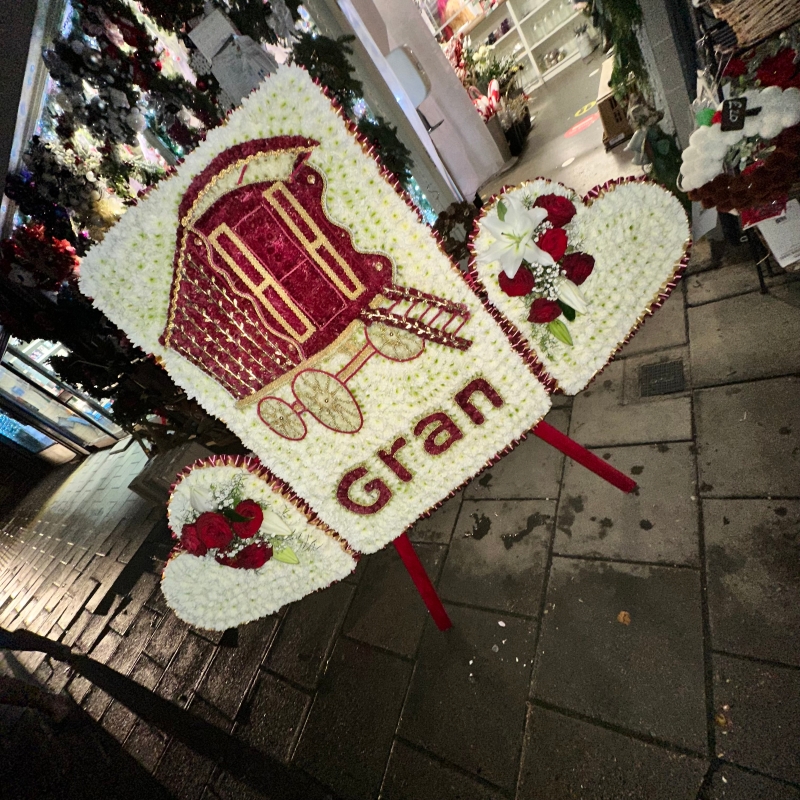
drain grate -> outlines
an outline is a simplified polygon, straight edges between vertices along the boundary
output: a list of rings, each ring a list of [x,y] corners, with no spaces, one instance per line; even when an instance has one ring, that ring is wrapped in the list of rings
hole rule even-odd
[[[682,358],[675,361],[640,366],[639,374],[640,397],[656,396],[678,392],[685,390],[685,382]]]

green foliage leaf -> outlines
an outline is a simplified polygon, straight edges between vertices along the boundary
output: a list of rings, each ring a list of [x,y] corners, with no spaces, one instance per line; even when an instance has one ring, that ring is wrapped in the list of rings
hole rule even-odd
[[[570,346],[573,346],[573,341],[567,327],[559,318],[548,323],[547,327],[549,332],[560,341]]]
[[[500,221],[504,221],[507,212],[507,208],[502,201],[498,201],[497,206],[497,211]]]
[[[572,307],[560,300],[556,300],[561,308],[564,315],[568,321],[574,321],[576,315],[576,311]]]
[[[250,518],[237,513],[233,508],[228,507],[220,509],[221,513],[228,519],[233,522],[247,522]]]
[[[291,564],[299,564],[300,562],[298,557],[290,547],[284,547],[273,552],[273,558],[282,563]]]

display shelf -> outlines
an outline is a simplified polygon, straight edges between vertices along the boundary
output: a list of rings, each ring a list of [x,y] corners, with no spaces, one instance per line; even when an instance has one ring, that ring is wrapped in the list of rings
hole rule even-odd
[[[520,30],[517,26],[512,26],[509,30],[493,43],[495,47],[499,46],[505,40],[513,34],[520,35]]]
[[[543,81],[550,79],[567,67],[579,59],[580,55],[579,50],[575,50],[559,63],[547,70],[540,73],[540,76]]]
[[[541,69],[533,52],[553,41],[560,33],[559,41],[563,38],[567,26],[581,16],[581,12],[573,12],[546,34],[534,40],[529,36],[531,28],[530,21],[537,16],[541,17],[559,6],[565,0],[545,0],[531,10],[524,10],[524,0],[500,0],[495,7],[461,27],[456,33],[471,36],[472,46],[476,49],[485,43],[489,35],[500,27],[505,19],[509,20],[510,28],[493,43],[497,58],[509,56],[525,68],[519,83],[526,92],[541,85],[545,79],[551,77],[574,62],[579,56],[578,51],[570,52],[563,60],[548,70]],[[474,9],[474,2],[463,3],[447,22],[454,20],[465,9]],[[439,34],[447,25],[441,25],[436,33]]]
[[[577,18],[577,17],[582,16],[582,12],[576,12],[560,23],[551,31],[534,43],[530,45],[530,49],[533,50],[537,48],[549,40]]]

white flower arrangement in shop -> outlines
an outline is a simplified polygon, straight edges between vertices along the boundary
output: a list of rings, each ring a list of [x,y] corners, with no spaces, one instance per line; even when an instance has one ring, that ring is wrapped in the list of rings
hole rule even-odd
[[[682,153],[681,186],[686,192],[702,187],[724,172],[726,168],[743,168],[755,158],[765,159],[770,155],[769,142],[787,129],[800,123],[800,89],[792,87],[783,90],[777,86],[770,86],[762,90],[754,89],[743,92],[737,99],[744,100],[752,113],[745,117],[743,129],[722,131],[722,103],[706,125],[702,125],[690,136],[689,145]],[[750,149],[744,146],[750,142]],[[759,147],[753,146],[757,140]]]
[[[347,543],[324,525],[255,459],[215,456],[184,469],[172,489],[168,509],[169,525],[178,543],[163,573],[162,587],[166,600],[178,617],[192,625],[209,630],[224,630],[273,613],[286,604],[344,578],[355,568],[356,560]]]
[[[592,190],[583,200],[572,190],[556,182],[540,178],[505,190],[486,205],[469,241],[472,255],[469,279],[488,304],[536,356],[543,368],[542,379],[551,387],[573,395],[585,387],[653,311],[663,303],[688,263],[690,243],[687,217],[678,199],[661,187],[642,179],[632,178],[609,182]]]
[[[527,434],[549,410],[550,398],[534,372],[536,365],[530,354],[512,346],[504,329],[480,301],[414,209],[305,71],[288,65],[273,75],[195,149],[170,177],[126,213],[81,263],[81,288],[139,346],[158,357],[173,379],[210,413],[224,422],[275,476],[286,482],[330,528],[343,533],[358,552],[373,553],[392,541]],[[364,368],[346,375],[346,389],[358,403],[352,430],[344,434],[314,420],[295,396],[291,379],[270,390],[272,407],[285,410],[300,438],[277,434],[276,415],[260,415],[261,401],[243,405],[210,374],[162,341],[169,320],[178,228],[183,223],[180,207],[191,186],[218,157],[253,142],[293,136],[309,141],[299,168],[296,153],[277,153],[222,174],[202,195],[200,204],[212,204],[226,193],[263,181],[290,182],[299,169],[324,187],[323,206],[328,219],[347,232],[356,251],[382,259],[382,275],[391,272],[392,286],[406,287],[467,312],[457,335],[470,344],[466,350],[426,341],[409,359],[372,356]],[[340,349],[314,356],[313,368],[297,367],[339,391],[349,364],[370,345],[371,328],[361,326]],[[408,325],[413,329],[418,314],[425,304],[408,303]],[[279,571],[288,567],[273,558],[261,568]],[[464,392],[482,386],[473,405]],[[211,302],[197,313],[214,314]],[[434,306],[425,320],[438,313]]]

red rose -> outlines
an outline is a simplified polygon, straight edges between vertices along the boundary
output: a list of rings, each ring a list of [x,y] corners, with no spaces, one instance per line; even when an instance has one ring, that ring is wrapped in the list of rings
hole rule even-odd
[[[563,311],[557,302],[543,298],[539,298],[533,301],[530,311],[528,320],[535,323],[548,323],[554,320],[560,316]]]
[[[216,512],[204,512],[198,518],[195,523],[200,541],[208,548],[224,548],[229,544],[233,536],[233,532],[228,522],[223,515]]]
[[[711,120],[711,124],[721,124],[722,120],[722,112],[718,110],[713,113]]]
[[[520,266],[514,278],[509,278],[505,272],[501,271],[499,278],[499,283],[500,287],[505,294],[514,297],[523,296],[531,292],[535,284],[535,280],[530,270],[524,266]]]
[[[723,77],[737,78],[747,73],[747,65],[745,61],[739,58],[732,58],[728,63],[722,73]]]
[[[236,514],[248,518],[243,522],[233,522],[232,527],[237,536],[244,539],[249,538],[256,534],[260,528],[263,521],[263,510],[254,500],[246,499],[237,504],[234,510]]]
[[[219,554],[216,556],[216,560],[223,565],[232,567],[238,569],[257,569],[264,565],[272,556],[273,552],[271,547],[264,543],[253,543],[245,547],[234,556],[226,556]]]
[[[575,252],[565,256],[561,264],[562,268],[566,271],[566,278],[577,285],[581,285],[589,276],[593,270],[595,263],[593,256],[582,252]]]
[[[182,530],[180,540],[182,546],[188,553],[197,556],[202,556],[206,554],[208,549],[204,543],[199,538],[196,525],[190,524],[185,524]]]
[[[794,50],[788,48],[780,51],[777,55],[764,59],[757,71],[756,76],[763,86],[778,86],[782,88],[789,88],[793,83],[792,79],[797,71],[797,66],[794,62],[796,54]]]
[[[534,206],[545,209],[548,213],[547,220],[551,222],[553,226],[560,228],[567,224],[572,219],[576,212],[576,209],[573,203],[565,197],[554,194],[540,195],[534,203]]]
[[[538,247],[546,252],[557,262],[563,257],[567,247],[567,234],[562,228],[552,228],[547,230],[540,236],[536,242]]]

